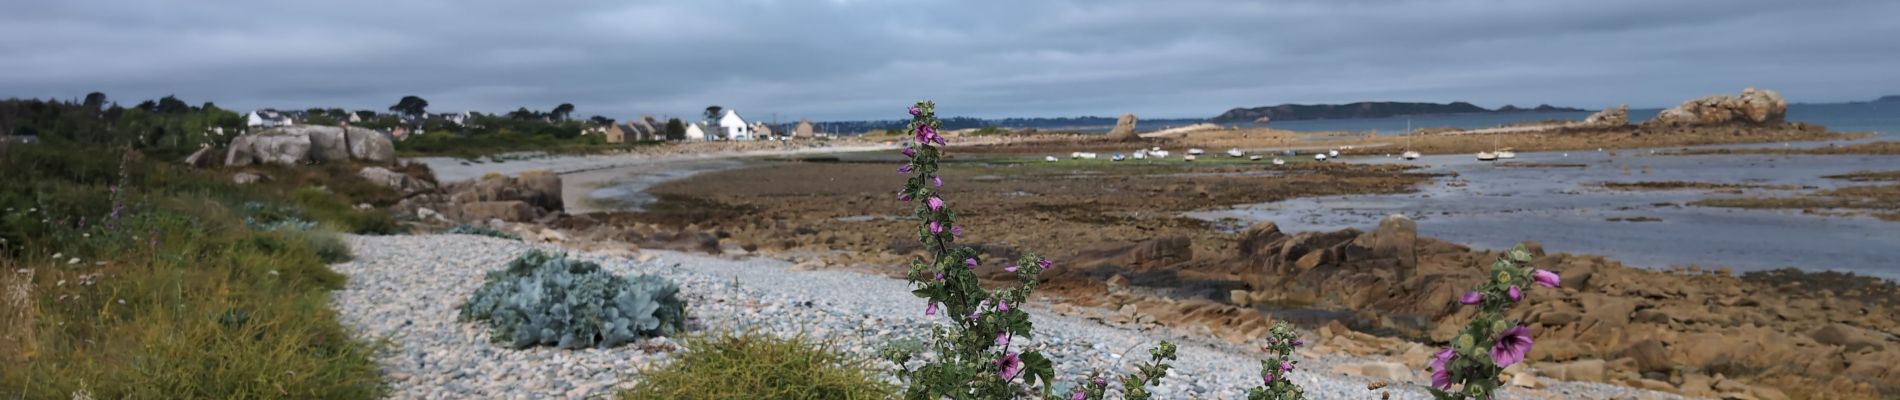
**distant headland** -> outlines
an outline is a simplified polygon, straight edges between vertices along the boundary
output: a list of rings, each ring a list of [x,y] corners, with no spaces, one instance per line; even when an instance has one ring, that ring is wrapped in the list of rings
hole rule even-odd
[[[1244,123],[1251,122],[1328,119],[1375,118],[1409,115],[1424,115],[1478,113],[1553,112],[1580,112],[1585,110],[1575,108],[1540,105],[1530,108],[1522,108],[1511,105],[1506,105],[1497,109],[1487,109],[1467,102],[1437,103],[1407,102],[1356,102],[1347,104],[1318,104],[1314,105],[1288,104],[1250,108],[1233,108],[1209,120],[1215,123]]]

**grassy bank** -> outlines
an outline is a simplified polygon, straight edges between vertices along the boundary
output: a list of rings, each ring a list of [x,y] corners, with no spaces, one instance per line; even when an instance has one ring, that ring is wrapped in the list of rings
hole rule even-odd
[[[351,205],[395,198],[352,176],[314,168],[309,172],[276,171],[270,181],[249,185],[233,184],[227,172],[193,170],[127,150],[44,144],[0,148],[0,171],[6,171],[6,183],[0,190],[0,308],[0,397],[15,398],[316,398],[376,398],[383,390],[368,344],[352,340],[328,305],[328,292],[342,287],[345,279],[324,264],[347,259],[350,253],[335,231],[386,233],[399,229],[386,214],[356,211]]]

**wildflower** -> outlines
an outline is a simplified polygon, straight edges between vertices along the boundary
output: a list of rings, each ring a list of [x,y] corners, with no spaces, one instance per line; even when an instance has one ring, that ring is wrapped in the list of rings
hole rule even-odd
[[[976,267],[979,264],[978,261],[973,258],[965,258],[964,263],[967,267],[972,268]]]
[[[943,186],[943,182],[940,177],[941,176],[933,176],[932,178],[934,186],[939,187]]]
[[[1010,335],[1006,332],[1002,332],[1004,333],[999,333],[995,341],[997,346],[1008,346],[1010,339]]]
[[[920,108],[914,105],[908,108],[908,113],[914,116],[920,116],[921,112]]]
[[[1070,398],[1072,400],[1085,400],[1087,393],[1083,391],[1075,391]]]
[[[1097,376],[1092,379],[1091,383],[1096,386],[1106,386],[1107,383],[1105,378]]]
[[[937,304],[933,302],[929,304],[925,312],[925,316],[931,316],[935,314],[937,309]]]
[[[907,164],[900,167],[897,171],[901,173],[909,173],[914,169],[914,165],[910,164]]]
[[[932,196],[926,200],[926,204],[928,208],[932,211],[940,211],[945,205],[944,201],[940,197]]]
[[[906,147],[900,152],[907,157],[915,157],[915,149],[910,147]]]
[[[1296,347],[1303,346],[1304,342],[1303,343],[1303,339],[1297,339],[1297,337],[1294,341],[1293,345]]]
[[[1018,355],[1014,353],[1009,353],[994,363],[999,367],[998,375],[1002,378],[1007,379],[1011,379],[1023,369],[1023,364]]]
[[[1514,302],[1521,300],[1522,296],[1521,290],[1516,286],[1510,286],[1507,291],[1509,299]]]
[[[1052,266],[1052,262],[1047,259],[1039,259],[1036,263],[1039,267],[1046,270]]]
[[[899,199],[904,202],[907,202],[911,200],[911,196],[907,193],[900,193],[898,196]]]
[[[1522,326],[1517,326],[1504,331],[1494,345],[1491,354],[1493,359],[1500,368],[1522,361],[1533,345],[1532,339],[1527,328]]]
[[[1269,386],[1271,385],[1275,378],[1274,374],[1270,373],[1263,373],[1262,376],[1263,380],[1263,384]]]
[[[1551,288],[1557,288],[1560,284],[1560,276],[1555,273],[1546,270],[1538,269],[1532,273],[1532,277],[1535,282],[1540,285]]]
[[[1292,363],[1284,360],[1281,364],[1281,371],[1291,371],[1294,367]]]
[[[1013,273],[1018,271],[1018,267],[1015,265],[1008,265],[1003,269],[1007,272]]]
[[[934,140],[941,140],[934,129],[928,125],[919,125],[915,131],[916,140],[921,144],[928,144]]]
[[[961,236],[963,229],[959,226],[954,226],[954,224],[951,228],[951,232],[953,236]]]
[[[998,312],[1009,312],[1010,308],[1006,301],[998,301]]]
[[[941,224],[937,221],[931,221],[928,226],[929,230],[932,234],[941,234],[943,230]]]
[[[1427,367],[1433,371],[1432,380],[1432,387],[1442,390],[1449,390],[1452,384],[1450,374],[1446,366],[1455,357],[1455,351],[1451,348],[1445,348],[1434,354]]]
[[[1459,302],[1466,305],[1475,305],[1480,303],[1482,299],[1482,293],[1475,291],[1470,291],[1463,295]]]
[[[942,272],[939,272],[935,273],[935,278],[937,281],[941,281],[945,278]]]

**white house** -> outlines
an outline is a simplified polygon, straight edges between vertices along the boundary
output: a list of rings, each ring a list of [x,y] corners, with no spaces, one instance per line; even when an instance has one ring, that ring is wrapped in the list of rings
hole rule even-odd
[[[705,130],[701,128],[699,123],[695,122],[687,124],[685,135],[686,140],[693,141],[703,141],[708,140]]]
[[[723,131],[725,138],[731,140],[750,140],[754,139],[753,130],[733,109],[726,109],[724,114],[717,123]]]
[[[273,110],[266,109],[264,110],[256,110],[245,115],[247,126],[254,128],[268,128],[289,125],[293,124],[293,120],[288,116]]]

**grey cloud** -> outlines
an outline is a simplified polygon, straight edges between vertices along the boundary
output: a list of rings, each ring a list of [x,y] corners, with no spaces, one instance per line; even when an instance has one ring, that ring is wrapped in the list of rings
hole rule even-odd
[[[238,108],[335,106],[382,110],[402,95],[422,95],[438,110],[502,111],[574,102],[580,115],[691,115],[708,104],[721,104],[757,118],[890,119],[911,99],[936,99],[947,114],[991,117],[1137,114],[1160,117],[1206,117],[1233,106],[1370,100],[1469,101],[1488,106],[1546,103],[1592,107],[1623,103],[1659,107],[1690,97],[1757,86],[1777,89],[1797,101],[1857,100],[1900,91],[1900,21],[1900,3],[1879,0],[1794,2],[1755,0],[1506,2],[1485,0],[1403,1],[950,1],[946,0],[554,1],[205,1],[80,0],[12,3],[0,18],[0,96],[74,98],[96,89],[123,101],[171,95]]]

